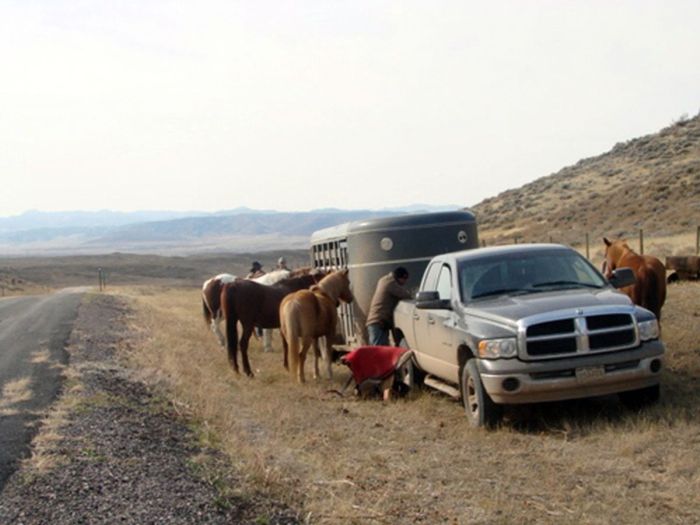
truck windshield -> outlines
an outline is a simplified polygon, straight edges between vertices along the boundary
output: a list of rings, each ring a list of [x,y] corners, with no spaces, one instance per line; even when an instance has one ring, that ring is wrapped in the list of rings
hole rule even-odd
[[[461,299],[465,303],[482,298],[500,295],[519,295],[571,288],[601,288],[606,286],[606,281],[588,261],[573,250],[553,249],[549,250],[526,251],[464,259],[458,263]]]

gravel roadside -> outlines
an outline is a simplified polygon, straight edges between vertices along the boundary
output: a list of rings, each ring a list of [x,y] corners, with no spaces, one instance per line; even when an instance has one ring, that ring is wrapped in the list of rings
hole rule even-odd
[[[132,523],[137,524],[171,523],[175,524],[216,523],[287,524],[300,522],[297,512],[262,494],[241,494],[236,492],[236,474],[222,455],[201,445],[186,419],[177,413],[169,402],[137,379],[117,359],[118,349],[129,343],[125,320],[129,309],[118,297],[104,295],[88,295],[82,304],[68,346],[70,358],[63,395],[53,406],[32,445],[33,454],[11,478],[0,495],[0,524]]]

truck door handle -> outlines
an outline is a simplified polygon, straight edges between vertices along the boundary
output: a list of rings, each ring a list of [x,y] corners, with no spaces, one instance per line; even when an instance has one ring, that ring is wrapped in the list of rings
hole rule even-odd
[[[431,316],[429,316],[428,319],[428,324],[434,325],[435,323],[435,319]]]
[[[420,316],[418,314],[414,314],[413,317],[413,319],[417,321],[420,320]]]

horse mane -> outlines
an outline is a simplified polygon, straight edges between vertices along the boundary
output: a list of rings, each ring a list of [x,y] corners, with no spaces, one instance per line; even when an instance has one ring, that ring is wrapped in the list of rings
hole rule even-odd
[[[330,273],[322,278],[319,283],[311,288],[317,288],[319,289],[333,300],[337,302],[342,291],[346,285],[347,275],[345,271],[341,270]]]
[[[289,277],[297,277],[310,274],[314,269],[310,267],[303,267],[289,271],[291,272]]]
[[[280,287],[287,287],[291,285],[301,284],[304,288],[308,288],[313,285],[316,286],[317,279],[313,275],[309,274],[303,274],[296,276],[290,276],[275,283],[271,286]]]

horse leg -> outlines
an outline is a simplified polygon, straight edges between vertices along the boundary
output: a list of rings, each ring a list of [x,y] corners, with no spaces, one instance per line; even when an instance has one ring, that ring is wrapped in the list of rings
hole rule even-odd
[[[237,319],[230,315],[228,315],[225,320],[226,332],[226,346],[229,363],[237,375],[239,371],[237,360],[237,349],[238,345],[237,326]]]
[[[211,323],[211,329],[218,339],[221,346],[225,348],[226,344],[224,335],[220,329],[220,324],[223,320],[222,315],[220,314],[212,318]]]
[[[331,335],[327,334],[324,338],[324,351],[325,349],[324,357],[328,375],[328,379],[331,380],[333,379],[332,365],[333,351],[334,351],[331,342]]]
[[[242,332],[240,342],[240,346],[242,361],[243,369],[246,375],[252,378],[254,375],[251,369],[248,357],[248,345],[249,341],[254,329],[254,325],[244,326]]]
[[[272,352],[272,346],[271,342],[272,338],[272,329],[263,329],[263,342],[264,352]]]
[[[286,339],[282,333],[281,334],[282,343],[283,349],[283,360],[284,368],[289,371],[289,364],[288,360],[289,346]]]
[[[299,367],[299,337],[294,334],[290,335],[287,343],[288,345],[288,369],[293,376],[297,376]]]
[[[319,346],[319,339],[315,337],[313,341],[314,357],[314,379],[319,379],[320,375],[319,370],[319,359],[321,354]]]
[[[304,336],[302,339],[302,345],[301,349],[299,353],[298,370],[298,379],[300,383],[305,383],[305,376],[304,372],[306,355],[313,341],[313,337],[309,336]]]

